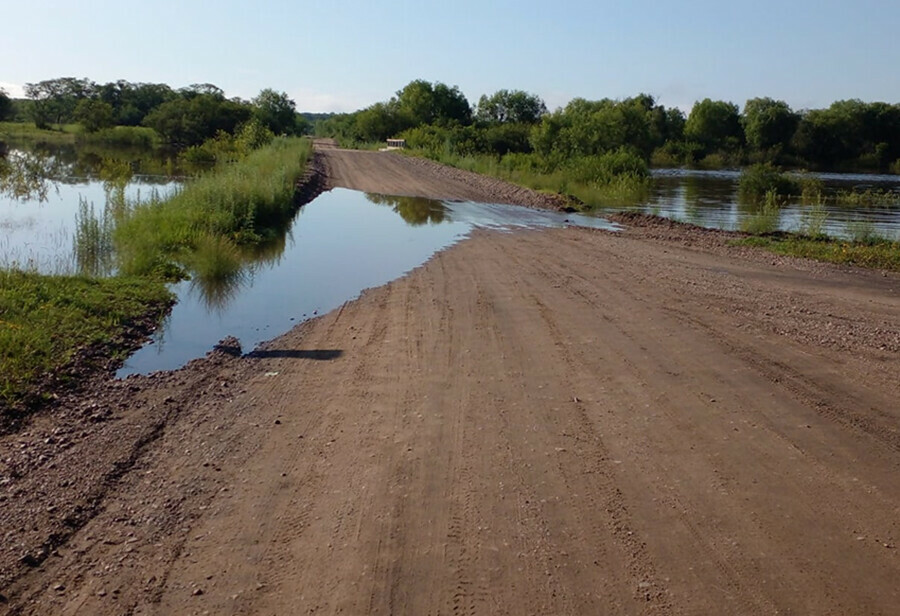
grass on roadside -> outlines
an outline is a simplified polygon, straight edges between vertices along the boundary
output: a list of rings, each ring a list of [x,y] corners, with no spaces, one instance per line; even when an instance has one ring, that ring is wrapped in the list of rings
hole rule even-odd
[[[189,269],[211,262],[216,267],[222,265],[206,256],[194,259],[195,253],[208,254],[208,246],[228,244],[235,246],[250,245],[266,242],[289,221],[294,212],[293,197],[296,183],[304,172],[311,152],[310,141],[299,138],[277,138],[269,145],[253,152],[238,162],[220,166],[190,182],[168,199],[154,197],[146,201],[128,204],[114,231],[114,240],[122,273],[142,275],[172,271],[174,263]]]
[[[551,170],[544,169],[545,165],[535,154],[508,154],[500,158],[490,155],[463,155],[447,152],[438,153],[421,150],[412,150],[406,152],[415,156],[426,156],[443,164],[497,178],[541,192],[572,197],[589,209],[607,206],[630,205],[647,197],[651,184],[648,168],[638,157],[624,151],[615,151],[596,156],[575,158]]]
[[[161,316],[173,298],[162,282],[148,278],[120,278],[98,279],[83,277],[53,276],[13,270],[0,272],[0,411],[29,406],[41,400],[38,388],[51,377],[66,382],[65,370],[80,351],[98,345],[104,346],[114,355],[126,351],[124,333],[137,323],[151,316]]]
[[[900,242],[885,240],[858,242],[819,237],[812,238],[789,234],[766,236],[753,236],[736,241],[737,245],[760,247],[775,253],[789,256],[813,259],[827,262],[896,271],[900,271]]]

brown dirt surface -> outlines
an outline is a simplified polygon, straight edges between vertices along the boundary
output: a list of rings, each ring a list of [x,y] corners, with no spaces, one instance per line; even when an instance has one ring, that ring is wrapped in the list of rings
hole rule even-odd
[[[563,209],[568,203],[562,196],[542,193],[515,185],[498,179],[443,165],[430,160],[388,152],[365,151],[340,149],[330,144],[317,143],[317,150],[324,154],[329,185],[371,193],[429,198],[440,200],[511,204],[543,209]]]
[[[727,244],[730,235],[634,218],[628,230],[619,234],[575,228],[511,233],[479,232],[410,273],[243,356],[232,340],[179,371],[109,382],[87,396],[68,399],[0,442],[0,614],[897,614],[900,589],[900,275],[793,260]],[[378,185],[379,163],[322,151],[346,183]],[[397,156],[374,154],[390,174]]]

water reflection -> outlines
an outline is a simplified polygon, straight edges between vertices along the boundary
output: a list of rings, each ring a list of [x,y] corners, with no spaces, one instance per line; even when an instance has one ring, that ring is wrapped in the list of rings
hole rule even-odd
[[[415,226],[429,224],[438,224],[443,223],[447,215],[447,208],[442,202],[420,197],[392,196],[370,193],[366,193],[366,198],[373,203],[390,206],[408,225]]]
[[[60,159],[39,151],[31,151],[13,150],[0,159],[0,195],[8,197],[17,201],[36,201],[41,203],[46,202],[52,189],[58,191],[57,184],[69,172],[69,167]]]
[[[177,182],[175,177],[137,175],[141,166],[132,160],[133,153],[102,156],[95,148],[96,157],[76,156],[77,149],[42,145],[11,149],[0,161],[0,260],[0,267],[22,269],[51,274],[86,274],[94,276],[108,276],[116,271],[111,247],[113,227],[123,213],[128,200],[140,199],[141,189],[164,196]]]
[[[761,215],[760,206],[741,202],[738,196],[739,171],[704,171],[663,169],[654,171],[653,193],[647,201],[637,206],[617,209],[634,209],[707,227],[731,230],[740,229],[748,220]],[[853,238],[859,225],[870,225],[875,232],[889,239],[900,240],[900,205],[893,204],[863,203],[851,207],[835,202],[833,198],[841,192],[856,190],[897,191],[900,187],[900,176],[845,174],[814,174],[822,182],[824,199],[821,203],[803,203],[801,198],[786,199],[780,206],[776,214],[778,229],[785,231],[803,231],[804,227],[809,227],[811,218],[816,220],[816,228],[821,227],[822,232],[835,237]]]

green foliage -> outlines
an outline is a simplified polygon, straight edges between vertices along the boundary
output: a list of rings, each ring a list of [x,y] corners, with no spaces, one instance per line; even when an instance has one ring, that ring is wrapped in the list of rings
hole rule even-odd
[[[791,110],[787,103],[766,97],[750,99],[746,102],[741,120],[748,145],[760,151],[783,150],[787,148],[795,132],[800,120],[800,116]]]
[[[13,113],[13,104],[12,100],[4,89],[0,87],[0,122],[5,121],[11,117]]]
[[[821,199],[803,213],[800,229],[800,234],[806,237],[816,239],[825,238],[825,233],[824,228],[828,218],[828,214]]]
[[[50,375],[64,376],[64,370],[80,349],[100,344],[115,350],[123,350],[121,334],[132,323],[148,314],[159,314],[172,302],[172,296],[161,282],[150,279],[121,278],[99,279],[76,277],[47,276],[13,270],[0,272],[0,407],[11,408],[35,403],[40,399],[36,388]]]
[[[412,127],[424,124],[439,124],[446,125],[454,123],[465,124],[470,123],[472,112],[469,103],[457,86],[450,87],[440,82],[430,83],[421,79],[412,81],[396,93],[396,99],[392,101],[401,117],[408,127]]]
[[[757,235],[767,234],[772,233],[777,230],[780,217],[780,202],[778,194],[775,189],[769,189],[765,194],[763,202],[757,206],[755,210],[743,217],[740,223],[740,230],[746,233]]]
[[[720,150],[728,152],[737,150],[741,147],[744,137],[737,105],[723,101],[714,101],[708,98],[695,103],[686,121],[684,128],[684,135],[686,139],[697,142],[703,146],[704,152],[708,154]]]
[[[870,246],[879,244],[885,241],[883,237],[878,233],[874,225],[871,221],[861,219],[847,222],[847,233],[851,239],[856,244]]]
[[[238,246],[263,242],[285,224],[295,212],[292,200],[295,184],[305,169],[311,149],[308,140],[296,138],[277,138],[268,146],[253,152],[238,162],[221,165],[187,184],[170,198],[164,200],[154,197],[139,203],[129,204],[113,234],[121,271],[131,274],[146,274],[172,270],[173,262],[189,268],[195,264],[193,254],[202,241],[209,247],[209,238],[221,237]]]
[[[511,90],[502,89],[490,96],[484,95],[479,99],[475,115],[477,121],[487,124],[533,124],[539,121],[542,116],[548,112],[543,100],[536,95],[519,90]]]
[[[297,127],[295,102],[284,92],[280,93],[268,88],[263,90],[252,100],[253,112],[253,118],[260,125],[276,135],[294,135]]]
[[[65,77],[24,84],[25,95],[31,100],[31,108],[32,118],[37,128],[48,128],[51,122],[60,125],[74,120],[74,111],[79,101],[92,96],[96,89],[96,84],[89,80],[69,77]]]
[[[570,162],[567,167],[573,180],[580,183],[597,186],[607,185],[623,177],[639,181],[643,181],[649,179],[649,172],[646,162],[632,151],[623,147],[617,150],[594,156],[583,157]]]
[[[841,205],[856,207],[885,207],[900,206],[900,192],[890,190],[878,189],[867,189],[863,191],[838,191],[834,197],[835,202]]]
[[[900,242],[893,242],[882,240],[869,244],[852,242],[827,238],[819,238],[815,239],[792,235],[773,236],[748,238],[739,242],[740,244],[762,248],[778,254],[848,265],[896,271],[900,271]]]
[[[144,124],[156,130],[163,140],[172,145],[182,147],[197,145],[223,131],[227,133],[233,133],[235,128],[250,118],[251,109],[245,104],[225,99],[223,95],[211,90],[214,86],[208,86],[204,89],[199,90],[190,89],[183,91],[183,97],[163,103],[145,117]]]
[[[90,133],[94,133],[102,129],[111,127],[113,124],[113,109],[111,105],[101,100],[97,99],[84,98],[78,101],[73,113],[73,119],[80,123],[86,132]]]
[[[121,147],[129,147],[147,150],[154,148],[157,144],[157,133],[150,128],[137,126],[116,126],[108,128],[101,129],[93,133],[83,133],[76,136],[76,141],[80,144],[90,143]]]
[[[770,163],[758,163],[745,168],[740,175],[738,192],[740,197],[751,202],[756,202],[774,192],[781,195],[796,195],[800,193],[799,182]]]

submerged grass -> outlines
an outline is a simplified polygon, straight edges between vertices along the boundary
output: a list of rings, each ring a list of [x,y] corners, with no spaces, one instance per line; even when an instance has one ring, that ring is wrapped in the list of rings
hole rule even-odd
[[[143,202],[129,204],[115,228],[114,239],[122,273],[143,275],[171,271],[174,263],[184,268],[211,263],[218,268],[215,260],[192,257],[198,248],[209,247],[212,237],[220,248],[227,244],[234,246],[251,245],[264,242],[283,228],[294,213],[293,195],[296,183],[304,171],[311,151],[310,141],[298,138],[277,138],[269,145],[253,152],[240,161],[220,166],[188,183],[169,198],[164,199],[154,196]]]
[[[77,276],[51,276],[13,270],[0,272],[0,411],[31,405],[41,398],[36,388],[53,374],[59,379],[59,371],[67,367],[80,350],[97,345],[107,345],[113,353],[124,351],[122,334],[136,322],[151,313],[161,314],[172,301],[172,296],[161,281],[148,278],[120,278],[100,279]]]
[[[754,234],[762,234],[771,233],[777,230],[781,214],[779,195],[776,190],[770,189],[765,194],[763,202],[756,205],[754,210],[742,219],[740,223],[740,230],[747,233]]]

